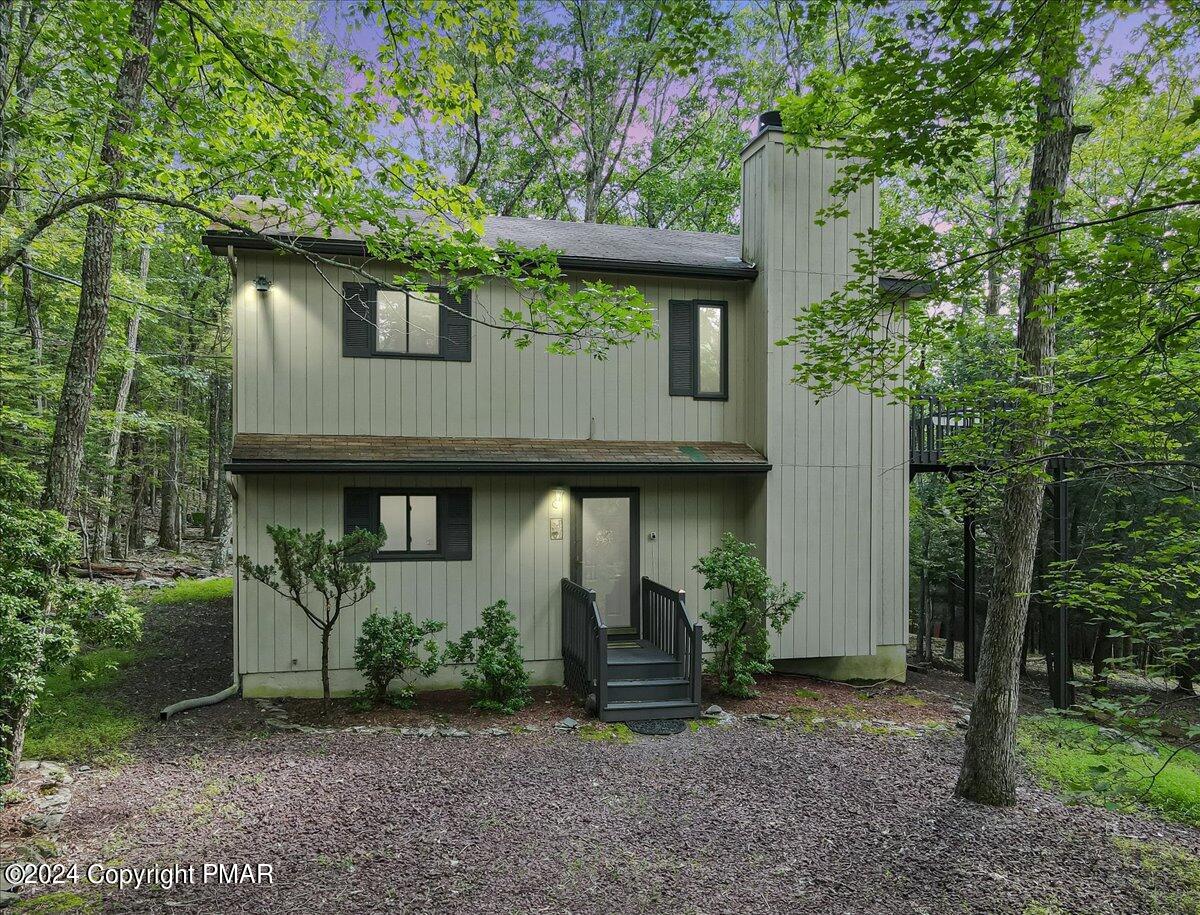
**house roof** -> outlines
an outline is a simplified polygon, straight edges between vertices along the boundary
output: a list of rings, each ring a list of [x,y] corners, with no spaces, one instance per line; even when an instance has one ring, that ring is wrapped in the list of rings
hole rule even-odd
[[[565,269],[588,271],[709,277],[731,279],[754,279],[757,275],[757,267],[742,260],[740,236],[677,230],[525,218],[493,216],[485,222],[484,242],[493,245],[502,240],[530,249],[545,246],[559,253],[559,265]],[[375,232],[372,226],[324,229],[315,217],[286,211],[280,201],[242,197],[234,198],[232,218],[257,232],[284,240],[304,248],[325,253],[361,256],[367,254],[365,239]],[[202,239],[213,250],[222,250],[226,245],[246,249],[272,249],[270,241],[213,225]],[[411,211],[415,220],[426,218],[419,212]]]
[[[746,444],[726,442],[668,442],[487,438],[425,438],[419,437],[237,433],[227,469],[235,473],[336,471],[419,472],[654,472],[717,473],[766,473],[771,467],[764,456]]]

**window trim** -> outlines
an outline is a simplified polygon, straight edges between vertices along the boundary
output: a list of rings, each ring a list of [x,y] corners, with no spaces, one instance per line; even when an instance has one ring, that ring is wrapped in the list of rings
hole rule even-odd
[[[697,299],[692,301],[693,349],[693,381],[692,398],[698,400],[714,400],[723,401],[729,399],[729,310],[727,301]],[[700,312],[702,308],[717,308],[721,316],[720,389],[714,392],[702,392],[700,386],[701,367],[700,362]]]
[[[380,550],[372,554],[366,562],[470,561],[472,552],[469,547],[466,556],[451,556],[447,554],[447,545],[445,541],[446,525],[450,522],[447,513],[450,500],[456,496],[466,496],[469,503],[472,499],[472,490],[468,487],[393,487],[347,486],[343,488],[343,533],[347,535],[350,531],[346,510],[347,497],[351,492],[368,493],[373,501],[373,532],[377,533],[380,525],[380,497],[385,496],[436,496],[435,523],[437,546],[435,551]],[[473,539],[474,520],[472,512],[469,527],[469,538]],[[408,534],[411,543],[411,527]],[[407,509],[411,514],[411,505]]]
[[[424,292],[438,297],[438,353],[429,353],[398,352],[393,350],[380,350],[378,344],[378,297],[380,292],[405,292],[405,305],[406,345],[411,334],[410,325],[408,321],[409,300],[412,290],[406,287],[398,288],[386,288],[380,284],[367,284],[374,290],[369,307],[369,358],[386,358],[443,361],[448,361],[442,350],[444,342],[441,335],[441,309],[445,307],[440,298],[449,293],[447,287],[429,286],[424,288]]]

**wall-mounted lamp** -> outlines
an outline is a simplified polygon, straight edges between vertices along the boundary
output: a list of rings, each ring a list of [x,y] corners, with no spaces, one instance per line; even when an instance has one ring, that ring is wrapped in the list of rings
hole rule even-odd
[[[254,281],[254,287],[259,294],[264,294],[268,292],[272,284],[270,279],[264,275],[258,275]]]
[[[552,493],[552,501],[551,506],[554,511],[561,511],[563,507],[565,498],[565,491],[561,488],[555,488]]]

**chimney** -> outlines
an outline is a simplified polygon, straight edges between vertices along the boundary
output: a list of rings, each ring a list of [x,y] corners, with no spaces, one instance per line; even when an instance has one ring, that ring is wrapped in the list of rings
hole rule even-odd
[[[769,110],[761,113],[758,119],[758,128],[755,136],[760,135],[770,130],[782,130],[782,119],[781,112],[777,110]]]

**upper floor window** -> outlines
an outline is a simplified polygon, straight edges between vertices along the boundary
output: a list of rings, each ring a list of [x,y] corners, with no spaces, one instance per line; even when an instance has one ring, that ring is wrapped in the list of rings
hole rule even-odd
[[[471,303],[468,295],[458,299],[440,288],[417,291],[382,289],[374,284],[345,283],[343,289],[342,352],[347,357],[411,358],[440,359],[451,361],[471,361]]]
[[[728,360],[729,344],[728,307],[726,302],[702,300],[671,300],[669,304],[669,394],[673,396],[689,396],[699,399],[728,399]]]
[[[400,290],[378,290],[376,301],[376,348],[379,353],[434,355],[440,355],[440,302],[434,293],[419,293]]]

